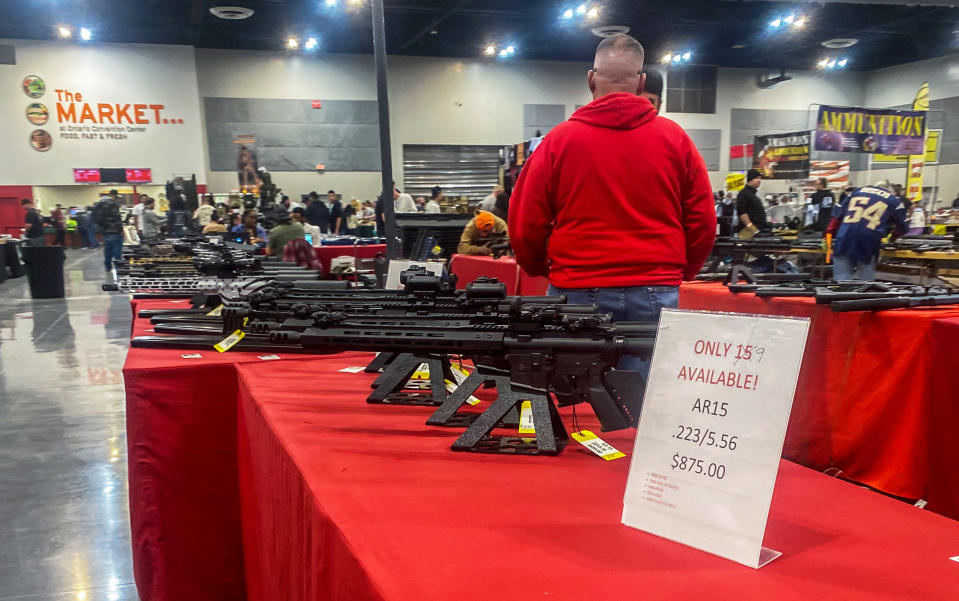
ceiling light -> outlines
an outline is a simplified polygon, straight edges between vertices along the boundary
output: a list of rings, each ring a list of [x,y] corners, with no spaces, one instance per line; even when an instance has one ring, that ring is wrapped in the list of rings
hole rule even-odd
[[[805,17],[800,17],[794,21],[793,26],[795,28],[800,29],[804,27],[806,23],[806,21]]]
[[[254,14],[253,10],[245,7],[233,6],[217,6],[209,8],[209,12],[218,18],[226,20],[240,20],[248,18]]]
[[[788,24],[789,24],[793,23],[794,19],[794,15],[790,14],[782,19],[782,21]]]
[[[484,52],[486,55],[491,56],[495,54],[496,53],[496,49],[494,45],[489,45],[485,48]]]
[[[661,62],[663,63],[667,63],[671,62],[672,58],[672,54],[671,53],[667,53],[662,57]]]
[[[85,28],[81,28],[80,31],[80,35],[81,39],[85,41],[89,41],[91,39],[92,35],[91,31],[89,29]]]
[[[572,9],[568,9],[563,13],[562,17],[565,19],[571,19],[574,15],[574,13]]]
[[[836,67],[837,61],[835,60],[830,60],[827,64],[827,68],[831,69]]]
[[[58,33],[61,38],[70,38],[72,35],[72,30],[68,27],[59,26],[58,29]]]
[[[782,22],[781,18],[776,18],[770,22],[770,26],[774,28],[777,28],[781,26]]]
[[[823,59],[818,63],[818,67],[821,69],[825,69],[826,68],[828,64],[830,59],[828,57]]]
[[[331,7],[336,5],[337,4],[337,0],[325,0],[325,2],[326,6],[330,6]]]
[[[306,42],[304,47],[308,50],[312,50],[316,48],[318,44],[316,39],[312,37],[310,37]]]
[[[598,8],[594,7],[587,12],[587,17],[591,19],[593,19],[598,18],[599,14]]]
[[[840,60],[839,60],[837,64],[839,68],[844,68],[847,64],[848,63],[848,59],[844,58]]]
[[[502,57],[507,57],[508,55],[508,53],[506,49],[504,49],[499,52],[499,56]]]
[[[349,0],[349,3],[354,5],[358,5],[362,3],[364,1],[362,0]]]
[[[296,38],[290,37],[287,42],[287,47],[290,49],[294,49],[298,48],[298,41]]]
[[[691,53],[687,51],[682,56],[683,61],[689,61],[691,58]]]
[[[673,55],[672,60],[675,63],[677,63],[681,61],[682,60],[682,56],[681,55],[677,53],[678,54]]]
[[[506,47],[506,52],[511,55],[515,53],[515,47],[511,45],[510,45]]]
[[[576,9],[576,13],[581,15],[586,13],[587,12],[587,8],[585,4],[580,4]]]
[[[834,49],[838,49],[847,48],[857,44],[859,40],[855,38],[834,38],[821,42],[821,45],[827,48]]]

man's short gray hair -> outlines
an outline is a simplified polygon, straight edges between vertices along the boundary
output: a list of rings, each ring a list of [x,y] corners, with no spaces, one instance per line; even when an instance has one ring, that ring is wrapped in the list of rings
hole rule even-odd
[[[610,51],[625,52],[629,52],[637,55],[640,60],[644,60],[644,49],[640,42],[628,34],[618,34],[604,38],[597,47],[596,54]]]

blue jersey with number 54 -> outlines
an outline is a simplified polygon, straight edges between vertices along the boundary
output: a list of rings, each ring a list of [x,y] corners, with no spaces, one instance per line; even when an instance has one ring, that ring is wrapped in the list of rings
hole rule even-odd
[[[868,262],[878,255],[882,238],[886,236],[891,226],[895,226],[901,234],[908,230],[905,222],[906,212],[905,207],[901,199],[883,188],[867,186],[856,190],[838,207],[833,216],[839,218],[840,226],[833,245],[834,253],[861,262]]]

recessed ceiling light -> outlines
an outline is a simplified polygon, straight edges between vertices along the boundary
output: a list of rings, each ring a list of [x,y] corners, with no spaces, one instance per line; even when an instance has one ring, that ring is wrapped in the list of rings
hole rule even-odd
[[[615,35],[628,33],[631,29],[626,26],[607,25],[593,28],[590,31],[595,35],[602,38],[611,37]]]
[[[821,45],[826,48],[835,49],[847,48],[857,44],[859,40],[855,38],[835,38],[821,42]]]
[[[287,43],[287,47],[291,49],[297,49],[299,44],[297,39],[292,37],[288,39]]]
[[[439,33],[438,30],[434,30],[436,29],[429,31],[430,35],[437,35]]]
[[[254,10],[246,7],[234,6],[217,6],[209,8],[209,12],[220,19],[231,20],[240,20],[248,18],[254,14]]]
[[[81,39],[85,41],[89,41],[92,37],[92,33],[89,29],[85,28],[81,28],[80,31],[80,35]]]
[[[485,48],[484,52],[486,55],[491,56],[495,54],[496,52],[496,47],[493,45],[489,45]]]
[[[58,29],[58,33],[61,38],[70,38],[72,35],[72,31],[69,27],[59,26]]]
[[[732,49],[742,49],[746,47],[746,45],[744,44],[736,44],[731,46]]]

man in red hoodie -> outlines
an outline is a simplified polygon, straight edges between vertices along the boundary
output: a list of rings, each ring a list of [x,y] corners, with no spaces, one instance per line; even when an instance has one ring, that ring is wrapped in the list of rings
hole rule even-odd
[[[517,261],[529,274],[548,276],[553,293],[566,294],[570,303],[594,303],[620,321],[656,321],[662,307],[678,307],[678,287],[682,280],[694,278],[710,253],[715,236],[716,218],[712,193],[704,161],[683,129],[673,122],[658,115],[649,100],[638,95],[644,90],[643,47],[627,34],[606,38],[599,46],[587,82],[595,100],[575,112],[569,120],[552,129],[525,164],[510,201],[509,235]],[[620,361],[620,368],[648,372],[648,363],[634,356]]]

